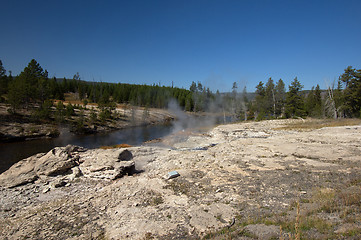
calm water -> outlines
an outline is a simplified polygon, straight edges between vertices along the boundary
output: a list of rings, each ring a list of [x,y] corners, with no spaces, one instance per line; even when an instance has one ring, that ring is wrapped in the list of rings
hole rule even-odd
[[[84,135],[82,136],[71,134],[65,128],[58,138],[50,139],[42,139],[10,143],[0,143],[0,173],[4,172],[12,165],[20,160],[41,152],[47,152],[54,147],[65,146],[68,144],[76,145],[88,148],[96,148],[102,146],[106,146],[120,144],[124,143],[135,146],[136,145],[140,145],[144,142],[150,140],[163,137],[171,133],[172,129],[172,125],[157,125],[153,126],[146,126],[120,130],[104,134]]]
[[[50,139],[42,139],[10,143],[0,143],[0,173],[4,172],[14,164],[20,160],[41,152],[47,152],[53,148],[65,146],[69,144],[81,146],[87,148],[97,148],[101,146],[109,146],[123,143],[135,146],[140,145],[145,142],[153,139],[165,137],[174,131],[175,132],[190,128],[194,130],[199,128],[203,129],[218,123],[223,123],[224,121],[223,117],[212,117],[206,116],[196,117],[183,114],[183,116],[180,116],[178,121],[171,122],[173,124],[147,126],[125,129],[103,134],[100,133],[91,135],[75,135],[71,133],[66,129],[61,130],[61,134],[58,138]],[[232,122],[231,118],[227,117],[226,122]]]

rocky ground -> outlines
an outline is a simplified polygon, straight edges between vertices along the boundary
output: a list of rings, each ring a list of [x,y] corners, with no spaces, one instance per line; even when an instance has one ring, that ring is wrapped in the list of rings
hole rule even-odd
[[[56,137],[60,134],[57,128],[54,124],[45,124],[35,123],[28,118],[20,115],[13,115],[7,112],[8,107],[4,104],[0,102],[0,142],[19,141],[28,140],[37,138],[52,137]]]
[[[18,163],[0,176],[0,239],[201,239],[299,239],[361,239],[361,121],[352,122],[353,126],[323,127],[329,125],[319,120],[275,120],[270,121],[241,123],[217,126],[205,134],[186,134],[182,132],[164,139],[157,145],[127,148],[86,150],[75,146],[56,148],[47,153],[35,155]],[[178,175],[168,175],[175,170]]]

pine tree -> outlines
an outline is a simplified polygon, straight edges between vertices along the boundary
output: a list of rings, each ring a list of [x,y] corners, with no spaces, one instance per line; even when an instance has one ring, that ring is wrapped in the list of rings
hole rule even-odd
[[[266,91],[264,85],[262,81],[260,81],[258,85],[256,87],[256,93],[254,109],[256,120],[262,120],[265,118],[266,112],[266,106],[265,102],[266,100],[265,95],[266,97]]]
[[[196,92],[197,90],[197,86],[195,82],[193,80],[192,83],[190,87],[190,91],[192,92]]]
[[[305,115],[304,106],[304,101],[302,96],[301,95],[300,91],[301,91],[303,87],[296,77],[289,87],[289,92],[287,92],[286,99],[285,111],[287,117],[301,117]]]
[[[21,98],[24,99],[24,102],[27,106],[31,102],[38,100],[44,101],[47,97],[46,98],[47,90],[48,76],[47,71],[44,71],[38,62],[33,58],[29,63],[27,67],[25,67],[18,77],[21,83],[25,87],[25,91],[21,93],[25,95]]]
[[[3,68],[3,64],[1,60],[0,61],[0,77],[4,77],[6,73],[6,71],[4,67]]]
[[[344,109],[347,116],[352,117],[361,117],[361,69],[357,70],[350,66],[346,68],[344,73],[340,76],[340,80],[345,84],[345,88],[343,92],[344,101],[343,106]]]
[[[0,102],[2,98],[1,96],[6,93],[7,93],[8,89],[8,83],[7,79],[8,80],[6,75],[6,71],[4,67],[3,66],[1,59],[0,62]]]
[[[311,90],[308,94],[305,100],[305,110],[308,116],[315,117],[321,117],[322,115],[322,106],[321,91],[319,85],[317,85],[315,89],[313,86]]]
[[[284,110],[285,104],[286,94],[285,85],[282,79],[279,79],[276,84],[275,89],[276,108],[276,116],[281,116],[284,114]]]
[[[9,103],[11,107],[11,111],[14,115],[17,111],[17,109],[18,109],[25,104],[26,100],[26,95],[27,97],[25,82],[20,79],[17,77],[9,83],[8,100]]]
[[[273,81],[272,78],[269,78],[266,84],[265,93],[265,102],[266,106],[265,107],[266,115],[270,116],[271,114],[274,118],[276,115],[276,107],[275,90],[275,86]]]

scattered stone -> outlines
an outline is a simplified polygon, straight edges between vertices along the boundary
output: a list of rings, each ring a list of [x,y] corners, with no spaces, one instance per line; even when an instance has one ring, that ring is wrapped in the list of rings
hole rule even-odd
[[[82,176],[82,173],[79,167],[77,166],[75,167],[74,167],[71,169],[72,171],[71,177],[74,179],[78,177]]]
[[[45,193],[49,192],[50,191],[50,187],[45,187],[42,192]]]
[[[358,230],[360,225],[356,220],[360,218],[359,204],[360,188],[360,128],[347,130],[343,128],[321,129],[304,132],[272,130],[291,120],[275,120],[217,126],[206,135],[188,138],[183,145],[168,141],[170,148],[151,146],[131,147],[127,149],[133,156],[131,160],[119,160],[124,149],[91,149],[83,151],[74,147],[56,149],[50,153],[42,154],[26,159],[0,175],[0,239],[67,239],[143,239],[146,234],[156,239],[201,239],[209,233],[217,239],[228,238],[221,229],[230,228],[231,237],[242,239],[277,239],[281,231],[277,224],[296,220],[297,214],[294,203],[300,199],[300,213],[314,216],[333,227],[323,234],[316,228],[301,231],[303,236],[315,239],[334,237],[339,239],[354,233],[354,239],[360,239]],[[316,211],[324,204],[323,197],[328,197],[337,192],[333,197],[347,199],[347,205],[343,210],[330,213]],[[333,192],[320,192],[312,203],[308,201],[317,189],[331,188]],[[263,219],[274,225],[254,224],[243,227],[243,223],[258,222]],[[195,147],[209,146],[213,143],[219,144],[203,151],[192,151]],[[267,138],[250,137],[258,131],[269,134]],[[135,165],[144,171],[132,177],[122,177],[135,172]],[[39,176],[34,167],[43,164],[41,169],[43,174]],[[72,161],[77,165],[69,168],[64,162]],[[179,176],[169,181],[164,181],[163,177]],[[57,169],[54,174],[46,175],[52,169]],[[182,169],[180,176],[174,169]],[[10,189],[4,186],[18,186]],[[242,134],[247,131],[247,138]],[[342,218],[339,214],[348,215]],[[327,165],[319,163],[333,163]]]
[[[112,176],[112,180],[114,180],[118,178],[122,177],[125,175],[131,176],[132,175],[135,173],[135,165],[134,161],[129,161],[125,162],[121,162],[116,164],[115,167],[114,171],[115,173],[113,177]]]
[[[192,150],[207,150],[212,147],[216,146],[218,144],[213,143],[206,146],[193,148],[195,149]]]
[[[51,182],[50,185],[52,188],[57,188],[65,186],[67,183],[65,180],[66,179],[56,179],[56,180]]]
[[[129,150],[126,149],[124,150],[120,153],[118,157],[118,161],[129,161],[133,159],[133,155],[132,154]]]
[[[86,148],[74,145],[69,145],[71,144],[68,145],[65,147],[65,151],[69,152],[67,153],[70,154],[74,152],[84,152],[88,150]]]

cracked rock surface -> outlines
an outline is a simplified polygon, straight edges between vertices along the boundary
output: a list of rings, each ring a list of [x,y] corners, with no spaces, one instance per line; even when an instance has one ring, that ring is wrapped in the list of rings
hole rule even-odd
[[[284,130],[278,129],[293,120],[275,120],[269,121],[221,125],[204,134],[191,135],[181,142],[175,142],[168,139],[162,140],[170,147],[145,146],[122,149],[94,149],[88,150],[73,146],[56,148],[45,154],[39,154],[21,161],[0,176],[0,239],[143,239],[153,237],[157,239],[197,239],[210,232],[229,226],[240,219],[266,212],[268,214],[282,212],[301,196],[306,198],[317,187],[334,187],[352,179],[360,179],[361,162],[361,126],[323,128],[306,131]],[[264,239],[276,237],[278,227],[255,224],[247,226],[247,230]],[[165,176],[172,171],[177,171],[180,175],[169,180]],[[343,230],[340,224],[339,231]]]

